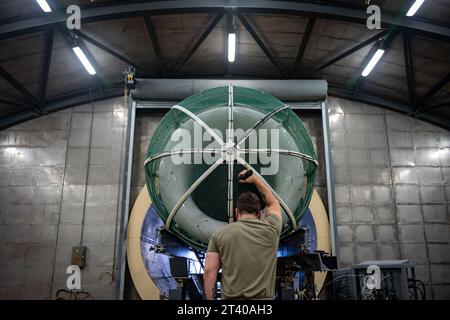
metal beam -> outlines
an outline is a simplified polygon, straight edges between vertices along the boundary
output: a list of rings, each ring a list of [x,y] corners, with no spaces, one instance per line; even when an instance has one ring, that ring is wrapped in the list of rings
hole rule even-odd
[[[312,70],[301,75],[302,78],[312,75],[317,72],[341,60],[365,47],[374,42],[379,40],[386,35],[388,31],[386,30],[383,31],[368,39],[354,47],[335,57],[318,67]]]
[[[185,64],[192,56],[204,41],[209,35],[223,17],[225,13],[223,10],[222,12],[216,15],[210,22],[207,27],[200,35],[194,43],[191,48],[182,59],[173,71],[171,76],[174,76]]]
[[[327,195],[328,213],[330,226],[331,244],[331,254],[335,255],[338,259],[339,264],[339,248],[338,231],[336,213],[335,179],[333,164],[331,141],[330,119],[329,108],[329,101],[328,99],[321,103],[322,123],[323,139],[325,171]]]
[[[399,33],[399,31],[396,27],[394,30],[390,30],[387,36],[382,45],[382,49],[386,50],[390,47],[392,43],[395,39]]]
[[[375,43],[372,47],[368,54],[363,60],[360,66],[357,70],[359,72],[355,76],[355,80],[353,86],[353,90],[354,92],[358,91],[362,83],[365,81],[366,77],[362,77],[362,72],[368,64],[377,50],[379,49],[388,50],[392,43],[399,33],[399,29],[398,25],[390,25],[387,29],[387,34],[384,40],[380,43]],[[404,16],[409,8],[408,1],[406,1],[403,5],[398,16],[396,17],[397,21],[401,20]]]
[[[98,73],[99,68],[95,60],[81,39],[75,39],[69,31],[64,24],[59,24],[57,27],[59,31],[63,37],[69,50],[73,53],[74,57],[78,60],[78,59],[73,51],[73,47],[78,46],[79,46],[96,71],[96,74],[94,75],[96,83],[101,87],[103,82]]]
[[[386,109],[399,112],[405,114],[411,114],[413,110],[412,110],[411,106],[392,100],[388,99],[378,96],[374,96],[370,94],[360,91],[355,92],[350,88],[343,88],[338,86],[330,85],[329,88],[329,94],[334,96],[378,106]],[[428,122],[445,129],[450,131],[450,119],[440,116],[438,116],[430,112],[425,112],[425,111],[416,117],[420,119]]]
[[[427,101],[437,93],[446,85],[450,82],[450,71],[446,76],[433,86],[420,100],[422,103],[426,103],[426,101]]]
[[[21,108],[28,108],[28,106],[26,104],[15,101],[7,100],[9,99],[0,98],[0,104],[4,104],[13,106]]]
[[[309,18],[308,22],[303,35],[301,44],[300,44],[295,63],[294,64],[294,68],[293,73],[296,74],[298,69],[301,64],[302,60],[308,44],[310,37],[316,21],[316,18]]]
[[[361,64],[360,68],[358,70],[358,75],[356,75],[356,80],[353,86],[353,90],[355,91],[359,90],[360,87],[366,78],[362,76],[362,72],[367,65],[370,61],[375,53],[379,48],[386,50],[389,49],[390,46],[399,33],[399,32],[398,28],[394,26],[394,28],[388,31],[388,33],[385,39],[382,43],[381,46],[378,44],[374,44],[373,48],[370,51]]]
[[[73,51],[74,46],[78,46],[82,50],[86,57],[92,65],[97,73],[94,76],[97,84],[102,90],[102,84],[103,82],[98,73],[99,68],[94,58],[82,40],[77,39],[78,36],[74,33],[77,31],[76,29],[69,31],[65,22],[65,21],[56,25],[56,29],[57,28],[64,39],[67,47],[70,51],[76,58],[76,54]],[[64,15],[66,11],[64,7],[60,5],[57,0],[51,0],[51,5],[56,14],[62,14]]]
[[[48,113],[54,112],[87,103],[91,101],[98,101],[121,96],[123,95],[123,83],[121,80],[120,83],[114,84],[107,86],[103,86],[101,90],[97,87],[91,87],[83,89],[76,93],[46,101],[46,107],[45,112]],[[31,110],[24,110],[5,117],[0,117],[0,130],[2,130],[20,123],[40,116],[41,115]]]
[[[72,48],[76,46],[77,44],[74,38],[70,33],[66,27],[66,26],[60,24],[56,27],[57,29],[64,39],[67,49],[71,50],[72,52]]]
[[[418,106],[413,114],[414,115],[416,115],[422,112],[423,110],[428,109],[432,109],[436,108],[435,106],[431,107],[426,106],[428,100],[441,90],[445,85],[450,82],[450,71],[446,76],[433,86],[428,92],[424,94],[424,96],[419,99],[417,105]]]
[[[364,69],[369,63],[375,53],[379,49],[388,50],[392,43],[399,33],[399,25],[390,25],[388,29],[388,33],[382,44],[375,44],[369,54],[365,57],[358,70],[358,74],[355,77],[355,81],[353,87],[353,91],[356,92],[359,88],[366,78],[361,75]],[[404,1],[399,13],[396,18],[399,20],[403,19],[411,6],[408,0]]]
[[[446,101],[448,102],[441,103],[427,107],[425,108],[428,110],[437,109],[441,108],[450,107],[450,101]]]
[[[99,72],[99,67],[96,61],[86,46],[83,41],[77,41],[78,46],[79,46],[85,55],[96,71],[96,73],[94,76],[95,80],[98,85],[102,86],[103,82],[103,81],[98,72]]]
[[[385,108],[386,109],[403,113],[408,113],[412,111],[411,107],[398,101],[391,100],[378,96],[374,96],[363,91],[358,90],[353,94],[353,88],[345,88],[337,85],[329,84],[329,95],[331,95],[343,98],[350,99],[361,102],[367,103]]]
[[[402,32],[403,43],[404,59],[406,76],[409,96],[410,105],[411,105],[414,111],[415,111],[417,107],[416,100],[417,94],[415,80],[413,59],[412,55],[411,38],[410,34],[406,31]]]
[[[164,75],[166,72],[166,68],[163,57],[162,56],[161,51],[156,33],[156,31],[150,17],[146,16],[145,15],[144,20],[144,21],[148,35],[152,45],[153,51],[155,55],[157,64],[157,68],[160,74]]]
[[[358,91],[362,83],[365,81],[366,77],[362,77],[362,72],[364,69],[368,64],[372,58],[375,53],[380,47],[379,43],[375,43],[371,49],[368,54],[363,60],[360,66],[357,70],[358,73],[354,76],[356,80],[354,80],[353,89],[354,92]]]
[[[25,88],[10,74],[2,67],[0,65],[0,77],[1,77],[6,80],[9,84],[22,94],[22,95],[30,104],[35,113],[40,114],[41,110],[39,108],[39,104],[35,97]]]
[[[103,44],[82,32],[78,30],[74,29],[72,32],[78,37],[84,40],[85,41],[90,43],[102,50],[113,56],[119,60],[131,66],[145,74],[149,75],[145,68],[135,64],[133,61],[127,58],[110,47]]]
[[[283,77],[287,77],[287,73],[283,70],[282,66],[278,64],[278,63],[273,56],[270,50],[269,49],[256,32],[249,22],[246,17],[239,13],[236,15],[243,25],[260,48],[275,67],[280,73]]]
[[[190,1],[175,0],[169,1],[124,2],[120,4],[83,8],[82,22],[88,22],[122,18],[132,16],[141,16],[145,14],[160,14],[214,10],[235,7],[242,11],[257,12],[255,11],[273,12],[297,15],[309,15],[353,22],[362,24],[366,24],[367,16],[365,10],[339,5],[328,5],[316,3],[268,0],[250,0],[232,1],[226,0]],[[405,17],[399,18],[397,14],[383,13],[380,18],[383,25],[396,25],[400,27],[409,29],[414,32],[450,41],[450,27],[445,25],[437,25],[424,20],[411,17]],[[0,38],[15,36],[27,32],[33,32],[45,26],[63,22],[68,18],[66,14],[58,12],[54,12],[10,22],[0,26]]]
[[[127,242],[126,235],[130,212],[131,185],[133,162],[135,132],[136,118],[136,102],[132,101],[129,97],[127,100],[128,104],[128,109],[125,144],[125,153],[122,177],[122,196],[120,218],[119,240],[118,245],[118,260],[116,264],[117,271],[116,284],[116,298],[119,300],[124,300],[124,295],[126,263],[126,248]]]
[[[91,101],[90,89],[92,89],[92,100],[97,101],[122,96],[123,94],[123,82],[119,81],[113,84],[103,86],[102,90],[95,89],[94,87],[88,87],[75,93],[46,101],[46,111],[47,113],[65,109],[83,104]],[[377,106],[405,114],[411,114],[411,107],[405,104],[381,97],[372,95],[362,91],[358,91],[354,94],[352,88],[343,88],[329,83],[329,93],[330,95],[361,102]],[[4,117],[0,117],[0,130],[4,129],[39,116],[38,114],[30,110],[27,110]],[[415,117],[441,127],[450,131],[450,119],[432,113],[426,110]],[[267,90],[262,87],[258,87],[257,90]],[[270,84],[274,81],[278,81],[282,82],[282,80],[270,80]],[[240,83],[236,83],[236,85],[247,85]],[[442,107],[448,106],[449,104],[442,105]],[[257,84],[262,80],[256,80]],[[155,83],[160,80],[154,79]],[[441,107],[440,105],[436,105],[436,108]],[[293,100],[287,97],[286,100]],[[255,79],[251,81],[255,84]],[[207,81],[210,82],[209,78]]]
[[[39,109],[42,110],[44,109],[46,93],[47,93],[47,87],[48,83],[50,66],[52,55],[53,50],[54,32],[54,28],[50,28],[46,34],[45,47],[44,56],[42,64],[42,68],[40,84],[39,102]]]
[[[124,83],[121,79],[120,81],[111,82],[101,86],[97,84],[90,85],[71,93],[64,96],[60,96],[47,100],[47,110],[55,111],[55,108],[64,108],[64,102],[73,106],[82,99],[83,100],[91,97],[94,99],[101,99],[107,96],[108,92],[120,93],[122,96],[124,93]]]

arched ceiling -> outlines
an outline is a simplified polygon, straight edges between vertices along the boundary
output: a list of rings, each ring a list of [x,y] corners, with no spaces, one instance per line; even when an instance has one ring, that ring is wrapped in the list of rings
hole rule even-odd
[[[41,115],[95,99],[102,99],[123,94],[123,71],[128,64],[136,67],[137,77],[160,78],[211,78],[326,79],[330,85],[330,94],[369,103],[413,116],[450,129],[450,2],[446,0],[427,0],[414,17],[404,17],[405,10],[412,4],[413,0],[257,1],[218,0],[199,1],[153,1],[47,0],[54,12],[44,13],[34,0],[0,0],[0,129]],[[226,41],[230,13],[236,13],[235,23],[237,38],[236,62],[228,64]],[[73,3],[82,7],[82,29],[69,32],[65,25],[65,8]],[[366,26],[367,1],[382,8],[382,30],[369,30]],[[72,51],[75,41],[88,56],[97,71],[95,77],[88,74]],[[370,75],[365,78],[360,76],[362,70],[379,46],[386,48],[386,53]]]

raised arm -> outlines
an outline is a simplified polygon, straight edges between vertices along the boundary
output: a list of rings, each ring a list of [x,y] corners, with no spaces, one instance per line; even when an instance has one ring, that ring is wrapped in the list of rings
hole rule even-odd
[[[254,184],[258,190],[261,194],[266,204],[266,215],[272,214],[278,216],[281,220],[281,210],[279,202],[272,192],[260,178],[257,175],[253,174],[244,180],[238,180],[242,183]],[[238,176],[244,175],[249,170],[243,170]]]

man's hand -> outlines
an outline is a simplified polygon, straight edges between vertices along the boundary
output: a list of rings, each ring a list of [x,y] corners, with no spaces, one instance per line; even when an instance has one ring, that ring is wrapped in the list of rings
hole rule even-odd
[[[240,177],[244,176],[251,170],[244,170],[240,172],[238,176],[239,180],[240,183],[249,184],[255,184],[258,178],[257,176],[253,174],[249,176],[249,177],[244,180],[245,179],[240,179]]]
[[[241,183],[254,184],[263,197],[266,204],[266,215],[273,214],[277,216],[281,219],[281,208],[278,200],[271,191],[268,187],[262,180],[257,173],[254,172],[251,176],[244,180],[239,179],[240,184]],[[238,177],[246,174],[248,170],[244,170],[239,173]]]

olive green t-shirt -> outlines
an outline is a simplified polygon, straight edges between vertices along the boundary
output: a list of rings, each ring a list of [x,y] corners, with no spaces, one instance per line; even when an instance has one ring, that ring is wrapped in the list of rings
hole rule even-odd
[[[221,286],[221,299],[273,299],[275,295],[276,267],[278,246],[282,225],[281,219],[273,214],[269,214],[265,220],[260,220],[256,218],[244,219],[230,224],[222,228],[213,234],[210,240],[207,252],[218,252],[220,257],[222,267]]]

